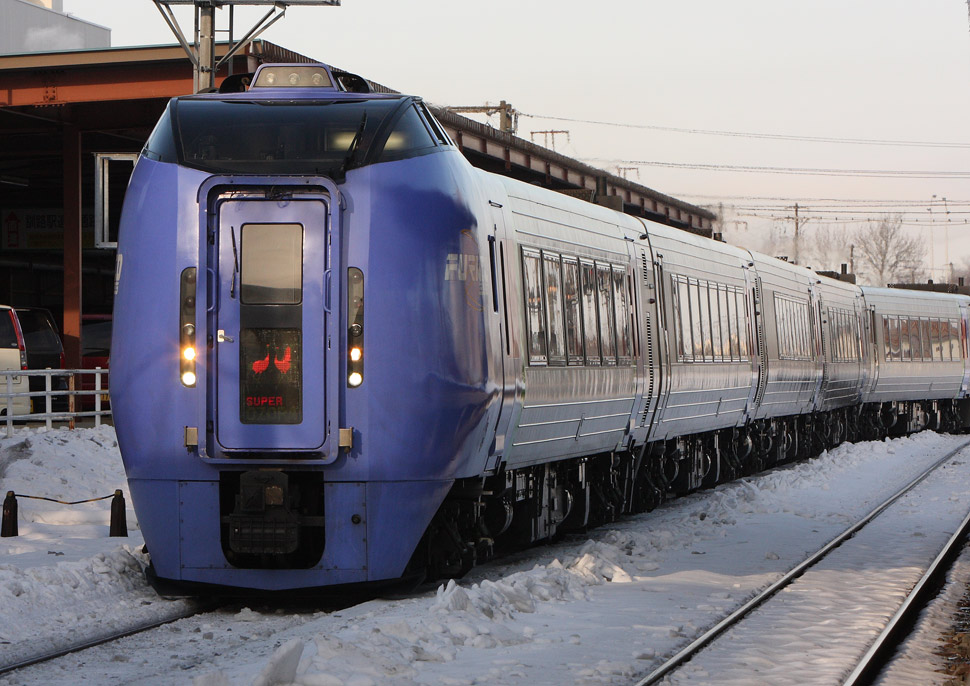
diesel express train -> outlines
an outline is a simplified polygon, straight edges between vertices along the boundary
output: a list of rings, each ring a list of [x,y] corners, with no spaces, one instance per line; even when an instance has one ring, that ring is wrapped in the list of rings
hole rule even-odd
[[[174,98],[141,151],[125,198],[119,242],[112,361],[112,406],[133,502],[158,582],[275,591],[458,575],[495,552],[655,507],[670,494],[687,492],[855,439],[871,439],[924,428],[955,431],[968,425],[968,296],[854,286],[781,261],[473,168],[418,97],[369,92],[362,79],[319,64],[261,66],[246,90]]]

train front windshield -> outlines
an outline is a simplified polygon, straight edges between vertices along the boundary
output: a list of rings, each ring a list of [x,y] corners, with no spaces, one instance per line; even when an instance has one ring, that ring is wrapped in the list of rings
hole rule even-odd
[[[146,145],[146,155],[165,160],[174,152],[181,164],[211,172],[222,173],[328,175],[360,165],[371,156],[371,148],[383,142],[375,137],[386,129],[382,126],[402,106],[402,99],[311,101],[255,101],[184,98],[173,102]]]

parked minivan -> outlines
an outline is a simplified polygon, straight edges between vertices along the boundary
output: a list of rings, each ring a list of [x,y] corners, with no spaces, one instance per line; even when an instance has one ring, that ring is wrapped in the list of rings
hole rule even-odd
[[[26,347],[27,363],[29,369],[64,369],[65,359],[63,345],[54,319],[50,311],[42,308],[29,307],[16,309]],[[29,384],[31,392],[44,392],[46,388],[46,380],[43,375],[29,376]],[[52,397],[52,410],[56,412],[66,411],[68,404],[67,395],[57,395]],[[51,375],[51,389],[65,391],[68,387],[67,378],[62,375]],[[34,412],[43,413],[46,409],[46,401],[43,395],[32,397]]]
[[[24,338],[15,309],[5,305],[0,305],[0,370],[24,370],[28,369]],[[22,416],[30,413],[30,397],[5,397],[9,389],[11,394],[29,393],[28,377],[24,375],[13,376],[9,387],[6,375],[0,377],[0,416]]]

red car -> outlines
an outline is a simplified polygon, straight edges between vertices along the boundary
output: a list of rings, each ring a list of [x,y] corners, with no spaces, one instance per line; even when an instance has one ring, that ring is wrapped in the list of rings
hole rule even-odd
[[[112,328],[112,315],[82,314],[81,341],[82,369],[95,369],[99,367],[105,370],[109,369],[109,358]],[[101,375],[101,409],[109,409],[110,405],[108,389],[108,375]],[[81,390],[88,391],[95,390],[95,374],[83,374],[81,380]],[[95,406],[94,395],[81,396],[80,407],[87,411],[93,410]]]

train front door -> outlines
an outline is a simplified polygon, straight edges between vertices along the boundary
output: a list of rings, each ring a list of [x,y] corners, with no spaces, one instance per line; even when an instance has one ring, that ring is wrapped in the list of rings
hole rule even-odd
[[[328,209],[326,199],[268,199],[262,196],[248,199],[224,199],[218,203],[215,243],[210,261],[216,261],[215,277],[214,347],[215,437],[221,449],[256,451],[321,451],[328,434],[326,415],[326,363],[330,281]]]

